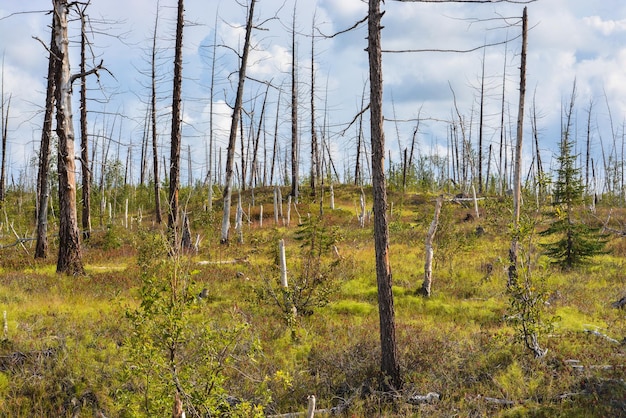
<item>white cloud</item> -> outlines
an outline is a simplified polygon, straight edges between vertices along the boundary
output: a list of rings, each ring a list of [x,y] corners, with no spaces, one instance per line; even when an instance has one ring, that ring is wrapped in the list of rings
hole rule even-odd
[[[618,20],[604,20],[598,16],[591,16],[583,18],[584,23],[591,28],[600,32],[605,36],[609,36],[618,32],[622,32],[626,31],[626,19]]]

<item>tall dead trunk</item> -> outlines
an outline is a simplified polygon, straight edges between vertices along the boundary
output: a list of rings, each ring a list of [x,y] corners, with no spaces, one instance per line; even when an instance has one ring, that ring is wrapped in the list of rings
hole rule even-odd
[[[507,55],[507,49],[505,43],[505,51],[503,68],[502,87],[502,96],[500,114],[500,136],[499,159],[499,166],[498,164],[499,172],[499,195],[503,194],[506,182],[506,161],[505,138],[505,128],[504,124],[506,96],[506,77]]]
[[[480,99],[479,122],[479,128],[478,151],[478,190],[479,194],[483,194],[483,136],[484,114],[484,104],[485,96],[484,92],[485,88],[485,59],[486,49],[483,49],[482,74],[481,75]]]
[[[522,21],[522,42],[520,72],[520,80],[519,101],[517,125],[517,136],[515,158],[515,166],[513,196],[513,227],[514,231],[509,254],[508,285],[514,284],[517,280],[518,275],[517,271],[519,242],[519,224],[521,205],[521,168],[524,114],[524,103],[526,87],[526,65],[527,43],[527,7],[524,7]]]
[[[585,170],[585,193],[589,195],[590,193],[590,158],[591,150],[591,121],[593,105],[593,101],[591,99],[589,103],[587,123],[586,142],[586,147]]]
[[[242,104],[243,92],[250,42],[251,34],[253,27],[254,7],[257,0],[251,0],[248,12],[245,39],[241,59],[236,97],[232,115],[229,139],[229,144],[227,150],[227,157],[225,173],[225,183],[223,195],[223,215],[220,240],[222,244],[228,243],[229,239],[230,216],[232,191],[232,184],[234,169],[234,155],[236,142],[237,132]]]
[[[208,204],[207,209],[212,212],[213,198],[213,178],[214,174],[212,170],[212,166],[214,150],[213,115],[213,103],[214,97],[215,75],[216,52],[217,44],[217,19],[218,15],[216,12],[215,24],[214,28],[212,60],[211,69],[210,97],[209,106],[209,145],[208,168]]]
[[[280,104],[282,92],[282,88],[279,89],[277,102],[276,109],[276,113],[274,131],[273,145],[272,154],[271,166],[270,171],[270,180],[269,185],[275,185],[274,181],[275,169],[277,159],[278,151],[278,132],[280,109]]]
[[[10,97],[5,107],[4,92],[4,59],[3,57],[2,70],[2,76],[0,94],[0,125],[1,147],[0,151],[2,155],[0,162],[0,203],[4,202],[6,193],[6,156],[8,129],[8,118],[10,103]]]
[[[170,169],[169,203],[168,214],[168,231],[170,235],[171,248],[173,252],[177,252],[179,248],[178,233],[179,204],[180,170],[181,132],[181,107],[182,85],[182,47],[184,19],[183,20],[184,6],[184,0],[178,0],[174,66],[173,92],[172,109],[171,136]]]
[[[381,350],[381,370],[383,377],[382,386],[389,389],[401,389],[402,382],[398,360],[398,355],[395,331],[395,315],[392,288],[392,277],[389,259],[389,234],[387,216],[387,196],[384,166],[385,139],[383,129],[382,96],[383,88],[381,38],[381,21],[380,0],[369,0],[368,23],[368,48],[370,84],[370,98],[372,161],[372,169],[374,224],[374,232],[380,328]]]
[[[38,180],[38,202],[36,244],[34,258],[46,258],[48,250],[47,231],[47,221],[49,192],[48,179],[50,159],[50,140],[52,132],[52,122],[55,99],[55,86],[54,82],[57,62],[54,56],[50,54],[49,58],[47,79],[46,98],[40,150],[39,155]],[[54,41],[54,26],[52,26],[50,43],[52,51]],[[52,25],[54,25],[55,19],[53,18]]]
[[[72,77],[70,73],[69,58],[67,15],[68,0],[53,0],[54,34],[53,53],[58,61],[55,82],[56,87],[55,96],[57,107],[56,120],[57,118],[58,154],[59,200],[59,250],[57,264],[57,272],[73,275],[80,275],[84,274],[80,241],[80,234],[77,221],[75,163],[74,145],[75,141],[74,130],[72,119]]]
[[[91,232],[91,213],[90,209],[91,193],[91,174],[89,170],[89,155],[88,132],[87,118],[86,79],[86,69],[85,67],[87,42],[86,33],[85,10],[87,6],[78,7],[81,23],[81,35],[80,52],[81,56],[80,65],[80,70],[81,74],[80,81],[80,122],[81,144],[81,163],[82,185],[82,227],[83,239],[89,239]]]
[[[160,197],[159,164],[158,144],[157,125],[156,102],[156,56],[157,52],[156,47],[157,34],[159,14],[159,3],[157,3],[156,13],[152,40],[151,63],[151,105],[150,107],[151,113],[150,117],[151,121],[152,147],[153,159],[154,185],[155,203],[155,215],[157,224],[161,224],[162,220],[161,201]]]
[[[298,156],[299,152],[298,127],[298,116],[297,63],[296,36],[296,30],[295,26],[296,18],[296,11],[297,1],[294,5],[293,19],[292,24],[292,48],[291,83],[291,195],[296,203],[298,202],[299,186],[299,177]]]
[[[259,123],[256,134],[254,138],[253,145],[253,152],[251,168],[250,187],[252,189],[258,186],[258,148],[260,140],[261,134],[261,130],[264,124],[265,112],[268,95],[269,88],[269,84],[267,84],[266,91],[264,97],[260,116],[258,124]]]
[[[315,14],[312,21],[311,36],[311,101],[310,105],[311,117],[311,159],[310,176],[311,196],[317,196],[317,187],[321,177],[320,158],[318,140],[316,129],[315,102],[315,37],[314,33],[315,23]]]

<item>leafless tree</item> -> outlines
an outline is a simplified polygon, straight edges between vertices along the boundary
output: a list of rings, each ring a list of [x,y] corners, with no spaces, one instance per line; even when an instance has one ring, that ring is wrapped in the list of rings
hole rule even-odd
[[[91,173],[89,169],[89,146],[87,116],[86,53],[87,43],[86,17],[85,12],[91,1],[76,6],[79,15],[81,24],[80,47],[80,127],[81,142],[82,190],[82,225],[83,239],[89,239],[91,234],[91,212],[90,208],[91,196]]]
[[[8,119],[11,97],[5,103],[4,88],[4,58],[3,56],[0,95],[0,124],[1,146],[2,157],[0,161],[0,203],[5,200],[6,190],[5,191],[6,183],[6,158],[7,148],[8,126]]]
[[[387,216],[387,194],[384,170],[385,142],[383,127],[382,96],[383,86],[381,40],[381,19],[380,0],[369,0],[368,19],[368,48],[370,83],[370,113],[372,158],[374,230],[380,328],[381,350],[381,370],[383,374],[383,385],[389,388],[398,389],[402,387],[395,330],[395,314],[392,287],[392,275],[389,260],[389,234]]]
[[[184,0],[178,0],[176,32],[175,48],[173,88],[172,107],[171,138],[170,167],[169,203],[168,214],[168,229],[170,236],[172,252],[178,251],[179,245],[178,241],[179,215],[180,162],[181,136],[182,66],[182,54],[184,17]]]
[[[55,99],[55,77],[57,61],[51,52],[53,48],[55,31],[52,25],[51,28],[50,57],[49,55],[46,94],[46,98],[39,156],[38,178],[37,182],[38,186],[37,191],[38,202],[37,209],[37,222],[36,245],[34,258],[46,258],[48,250],[47,229],[47,222],[49,190],[48,179],[50,159],[50,143],[52,132],[52,122]],[[55,21],[53,17],[52,24],[53,26]]]
[[[225,184],[223,194],[224,203],[220,242],[225,245],[229,240],[230,216],[234,161],[234,156],[238,126],[240,122],[240,114],[242,107],[243,91],[246,74],[246,70],[250,46],[251,33],[253,28],[254,8],[256,0],[250,0],[246,25],[246,33],[241,58],[235,103],[232,114],[226,165],[225,174]]]
[[[523,135],[524,113],[524,106],[526,86],[526,68],[527,38],[528,26],[527,7],[524,7],[522,19],[522,42],[520,72],[519,102],[517,124],[517,135],[515,159],[515,172],[513,194],[513,227],[514,231],[509,254],[510,263],[508,273],[508,284],[510,285],[516,282],[518,275],[517,271],[519,244],[519,224],[521,208],[521,167]]]
[[[292,22],[292,41],[291,45],[292,49],[291,78],[291,195],[296,203],[298,202],[299,188],[299,158],[298,105],[298,91],[297,68],[297,55],[296,32],[296,14],[297,0],[294,4],[294,8]]]
[[[157,71],[157,44],[156,46],[159,17],[159,2],[157,1],[154,27],[152,39],[151,56],[151,90],[150,115],[152,142],[153,166],[154,183],[155,205],[155,217],[158,224],[162,224],[162,217],[160,193],[159,168],[158,140],[157,127],[157,113],[156,109],[157,95],[156,85]]]

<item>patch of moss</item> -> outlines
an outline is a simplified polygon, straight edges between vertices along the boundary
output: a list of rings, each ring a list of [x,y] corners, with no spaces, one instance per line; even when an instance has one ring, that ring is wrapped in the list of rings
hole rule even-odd
[[[360,316],[364,316],[368,315],[375,310],[374,306],[368,303],[354,301],[348,300],[343,300],[332,304],[331,307],[332,310],[339,314],[347,314]]]

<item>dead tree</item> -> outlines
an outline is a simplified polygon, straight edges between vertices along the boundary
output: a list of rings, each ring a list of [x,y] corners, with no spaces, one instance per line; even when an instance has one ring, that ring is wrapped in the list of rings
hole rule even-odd
[[[4,90],[4,60],[3,58],[2,69],[2,75],[0,97],[0,124],[1,146],[0,152],[2,153],[2,157],[0,161],[0,203],[4,202],[6,193],[6,153],[7,147],[8,125],[8,117],[11,100],[9,96],[5,107]]]
[[[311,42],[311,96],[310,100],[311,122],[311,157],[310,176],[311,196],[317,196],[317,187],[321,177],[321,173],[320,154],[317,134],[316,129],[315,102],[315,36],[314,32],[315,22],[315,14],[312,21]]]
[[[220,242],[224,244],[228,243],[229,239],[230,215],[232,191],[232,186],[234,170],[234,156],[237,133],[237,129],[240,122],[240,112],[242,108],[243,91],[249,50],[251,34],[253,27],[254,7],[257,0],[251,0],[248,12],[245,39],[241,59],[235,103],[232,114],[226,165],[225,173],[226,175],[223,196],[224,203]]]
[[[385,141],[383,127],[382,97],[383,89],[381,34],[381,21],[380,0],[369,0],[368,19],[368,48],[370,84],[370,101],[372,172],[375,250],[380,328],[381,350],[381,370],[383,377],[383,386],[389,389],[400,389],[402,385],[398,356],[395,328],[395,314],[392,287],[392,277],[389,259],[389,235],[387,215],[387,194],[384,167]]]
[[[39,161],[37,187],[37,196],[38,200],[37,211],[37,222],[36,245],[34,258],[46,258],[48,250],[47,231],[48,200],[49,196],[48,176],[49,172],[50,156],[50,142],[52,131],[52,122],[55,99],[55,77],[57,61],[50,51],[48,66],[46,94],[46,98],[39,156]],[[52,26],[51,32],[50,50],[52,51],[54,42],[54,27]],[[52,25],[54,25],[55,20],[53,17]]]
[[[87,100],[86,93],[87,89],[86,82],[86,50],[87,44],[86,27],[85,12],[90,2],[77,7],[80,18],[81,25],[80,56],[80,123],[81,145],[81,154],[82,196],[82,225],[83,239],[89,239],[91,232],[91,213],[90,209],[91,195],[91,173],[89,170],[89,147],[87,117]]]
[[[294,203],[298,203],[299,185],[299,166],[298,157],[299,153],[298,124],[298,105],[297,72],[296,27],[295,29],[296,16],[297,1],[294,4],[292,27],[292,52],[291,75],[291,195],[294,199]]]
[[[510,263],[508,271],[508,285],[514,284],[517,280],[518,275],[517,271],[519,244],[519,225],[521,206],[521,168],[524,114],[524,103],[526,87],[526,64],[527,42],[527,32],[528,28],[527,21],[527,7],[524,7],[522,19],[522,42],[520,72],[520,83],[519,102],[517,124],[517,134],[515,160],[515,172],[513,194],[513,235],[509,252],[509,259]]]
[[[170,167],[169,204],[168,213],[168,231],[170,235],[171,247],[173,252],[177,251],[179,247],[178,238],[179,199],[180,177],[181,123],[181,106],[182,84],[182,50],[184,0],[178,0],[174,66],[173,92],[172,105],[171,140]]]
[[[160,192],[159,169],[158,139],[157,130],[156,99],[156,69],[157,49],[156,45],[159,14],[159,3],[157,2],[156,14],[152,39],[151,62],[151,97],[150,114],[152,141],[153,162],[154,182],[155,206],[155,215],[157,224],[162,224],[162,218]]]
[[[67,0],[53,0],[53,15],[55,20],[53,25],[54,37],[51,59],[58,59],[55,77],[55,97],[57,110],[56,114],[58,143],[59,208],[59,250],[57,264],[57,272],[75,275],[84,275],[80,239],[80,234],[77,221],[75,163],[74,145],[75,141],[71,104],[72,82],[81,75],[71,75],[69,63],[68,20],[67,22],[68,5]]]

